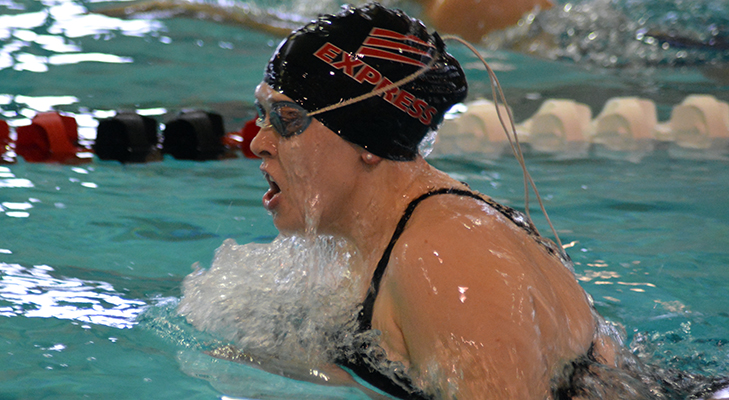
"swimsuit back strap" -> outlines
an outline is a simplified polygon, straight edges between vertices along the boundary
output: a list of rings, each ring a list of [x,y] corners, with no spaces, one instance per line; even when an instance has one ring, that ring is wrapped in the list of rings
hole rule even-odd
[[[404,230],[406,225],[415,209],[422,201],[434,195],[449,194],[453,194],[471,197],[482,201],[486,201],[484,198],[470,191],[451,188],[441,188],[426,193],[416,198],[410,202],[403,215],[398,223],[390,241],[378,263],[372,279],[371,284],[358,317],[360,325],[360,329],[366,330],[371,329],[371,325],[375,300],[379,291],[380,283],[390,259],[391,253],[397,241],[400,237]]]

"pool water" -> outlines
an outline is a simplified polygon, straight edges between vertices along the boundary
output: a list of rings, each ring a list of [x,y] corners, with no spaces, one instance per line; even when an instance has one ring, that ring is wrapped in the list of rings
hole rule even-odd
[[[169,159],[156,163],[129,165],[99,161],[77,166],[19,162],[0,167],[0,397],[9,399],[148,398],[256,398],[364,399],[360,391],[303,383],[209,357],[201,351],[219,339],[197,331],[174,313],[182,281],[196,261],[208,267],[217,248],[229,237],[240,243],[272,241],[277,232],[259,200],[268,186],[258,170],[258,161],[243,158],[201,163]],[[729,172],[726,158],[677,157],[675,153],[661,146],[640,160],[601,153],[570,160],[531,152],[526,160],[562,240],[574,261],[578,280],[593,297],[601,315],[623,327],[630,344],[639,355],[652,363],[712,375],[729,374],[729,294],[726,283],[729,279]],[[23,126],[36,113],[56,109],[78,117],[82,137],[92,140],[97,121],[120,109],[137,109],[162,121],[180,109],[202,107],[223,114],[228,130],[237,130],[252,114],[252,92],[279,38],[237,27],[190,19],[117,19],[85,13],[85,9],[124,3],[84,3],[67,0],[41,1],[0,1],[0,115],[13,126]],[[656,100],[660,118],[666,119],[671,107],[690,93],[709,93],[727,101],[727,87],[707,76],[700,66],[654,67],[629,72],[564,61],[549,61],[506,51],[489,52],[518,120],[530,116],[546,97],[568,97],[590,104],[595,115],[610,96],[635,95]],[[487,159],[471,153],[434,157],[432,163],[501,202],[517,208],[523,205],[520,168],[509,156]],[[468,53],[454,45],[452,50],[467,68],[474,97],[488,94],[484,72],[470,64]],[[543,234],[549,235],[544,219],[535,211],[532,215]]]

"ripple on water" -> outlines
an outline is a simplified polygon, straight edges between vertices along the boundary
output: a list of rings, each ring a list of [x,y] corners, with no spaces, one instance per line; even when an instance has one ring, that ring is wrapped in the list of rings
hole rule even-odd
[[[0,263],[0,316],[24,316],[30,318],[52,318],[72,320],[87,324],[102,325],[117,328],[130,328],[136,324],[135,319],[146,308],[146,302],[125,298],[107,282],[54,276],[52,267],[45,265],[27,267],[17,264]]]

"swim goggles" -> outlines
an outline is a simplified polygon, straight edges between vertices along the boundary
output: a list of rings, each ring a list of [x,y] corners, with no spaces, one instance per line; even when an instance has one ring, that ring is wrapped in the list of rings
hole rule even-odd
[[[255,103],[258,113],[258,117],[255,124],[261,128],[268,128],[272,127],[281,137],[286,138],[298,135],[304,132],[310,124],[312,119],[309,115],[308,111],[294,102],[286,101],[279,101],[272,104],[268,117],[269,123],[265,124],[266,118],[266,111],[259,102]]]

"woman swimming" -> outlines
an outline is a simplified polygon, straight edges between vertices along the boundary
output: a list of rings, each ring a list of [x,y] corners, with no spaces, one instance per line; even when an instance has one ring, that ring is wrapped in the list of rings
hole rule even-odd
[[[375,4],[324,17],[291,34],[281,45],[267,67],[264,82],[255,90],[262,129],[250,147],[262,160],[261,169],[270,186],[262,201],[283,235],[311,232],[344,237],[354,244],[359,258],[352,272],[372,282],[363,298],[359,329],[381,331],[380,358],[405,365],[403,376],[387,377],[369,344],[352,349],[337,361],[376,386],[402,397],[548,399],[554,379],[569,362],[587,353],[595,341],[596,323],[587,297],[563,262],[561,250],[536,234],[521,214],[502,206],[432,167],[418,153],[418,144],[442,121],[444,113],[467,95],[465,75],[437,35],[429,35],[422,23]],[[358,102],[326,111],[318,111],[397,82],[424,67],[427,71],[413,81]]]
[[[336,344],[324,358],[328,377],[345,370],[393,396],[409,399],[487,399],[651,398],[661,390],[641,380],[642,366],[629,355],[592,307],[591,300],[575,280],[568,257],[561,248],[539,235],[526,216],[498,203],[429,165],[419,153],[419,146],[440,123],[448,109],[467,97],[465,74],[437,34],[429,34],[419,21],[375,3],[358,8],[347,8],[336,15],[326,15],[296,31],[281,43],[267,66],[263,81],[255,91],[261,130],[251,144],[252,151],[262,158],[261,170],[269,185],[262,202],[283,237],[322,236],[341,238],[352,246],[346,274],[369,284],[354,287],[359,308],[350,321],[337,329],[321,328]],[[188,280],[181,310],[197,326],[203,326],[190,303],[211,304]],[[246,317],[233,310],[231,320],[244,323]],[[246,358],[221,351],[214,355],[232,359]],[[223,273],[224,286],[229,287],[231,277]]]

